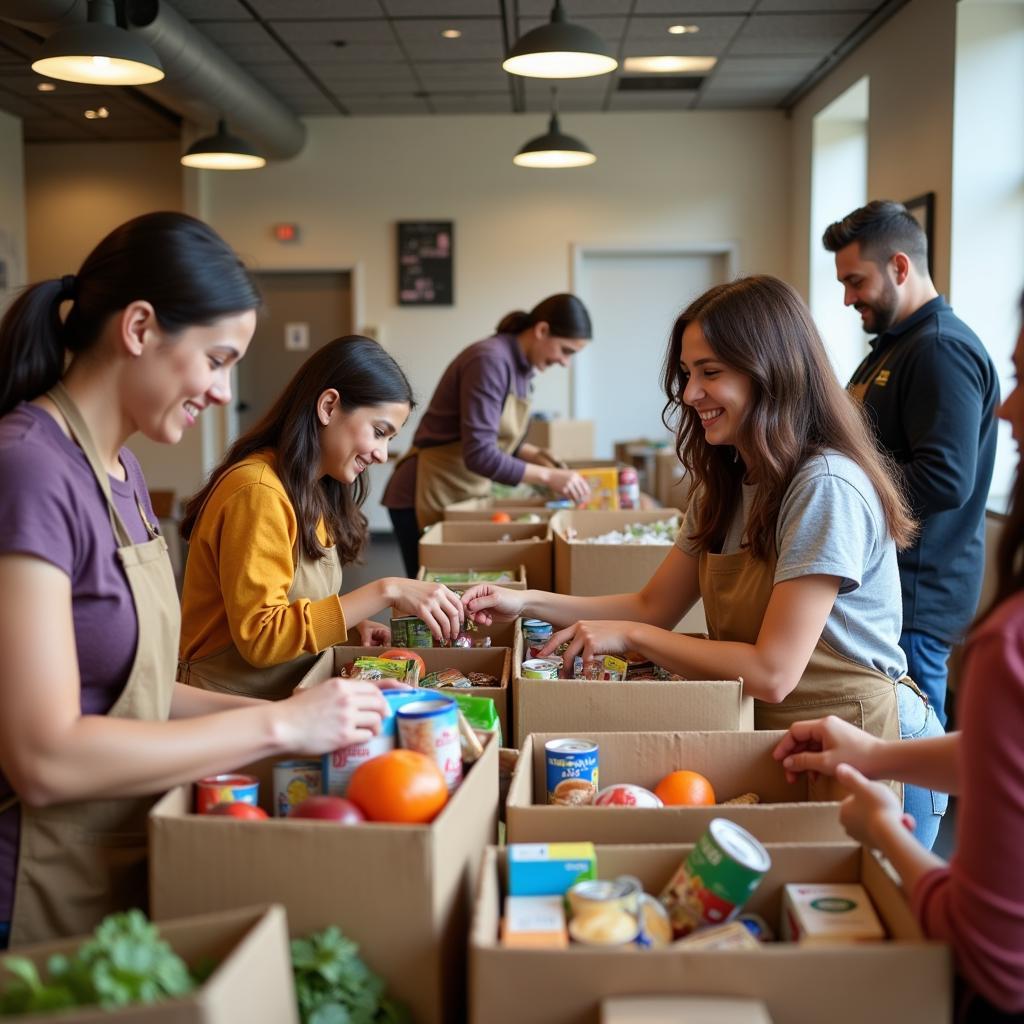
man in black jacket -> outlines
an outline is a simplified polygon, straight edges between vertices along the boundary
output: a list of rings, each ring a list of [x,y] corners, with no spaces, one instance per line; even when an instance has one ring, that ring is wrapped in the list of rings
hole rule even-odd
[[[944,725],[947,663],[952,644],[960,641],[977,609],[984,561],[984,518],[996,447],[996,409],[999,399],[998,374],[981,341],[937,292],[928,273],[926,235],[901,203],[875,200],[832,225],[823,234],[824,247],[835,254],[837,276],[844,289],[844,303],[859,311],[865,331],[874,335],[869,352],[847,387],[865,405],[880,445],[895,461],[921,532],[914,546],[898,554],[905,615],[900,645],[908,656],[908,673],[925,692]]]

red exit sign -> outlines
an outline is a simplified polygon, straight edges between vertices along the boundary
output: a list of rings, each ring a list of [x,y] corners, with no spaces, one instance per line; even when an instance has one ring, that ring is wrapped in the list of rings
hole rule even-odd
[[[292,223],[281,223],[273,225],[273,233],[276,240],[285,243],[293,243],[298,241],[300,237],[300,230],[298,224]]]

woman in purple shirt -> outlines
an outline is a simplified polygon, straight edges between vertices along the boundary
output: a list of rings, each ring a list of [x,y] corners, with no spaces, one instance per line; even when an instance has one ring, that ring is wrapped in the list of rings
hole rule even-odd
[[[929,739],[884,743],[832,717],[794,724],[775,752],[791,777],[804,770],[834,775],[852,794],[841,804],[840,817],[851,837],[882,852],[899,874],[926,936],[952,945],[959,979],[956,1018],[958,1024],[1024,1021],[1024,872],[1021,868],[1024,841],[1024,476],[1019,463],[1009,513],[999,546],[996,595],[989,610],[980,617],[967,642],[958,707],[960,731]],[[913,839],[908,821],[889,789],[871,779],[894,779],[960,795],[955,854],[948,865]],[[1024,326],[1013,356],[1017,385],[997,413],[1010,424],[1019,449],[1024,443]]]
[[[99,243],[76,274],[32,285],[16,298],[0,325],[0,622],[0,947],[89,931],[108,912],[145,903],[146,814],[154,795],[182,783],[292,750],[312,756],[370,738],[380,727],[385,701],[372,683],[335,680],[277,704],[209,692],[174,683],[180,617],[173,577],[138,463],[124,444],[136,433],[157,442],[176,443],[207,407],[230,401],[229,369],[244,353],[254,332],[259,296],[252,279],[230,247],[203,222],[179,213],[152,213],[127,222]]]
[[[564,366],[592,338],[591,322],[585,306],[576,296],[562,293],[548,297],[528,313],[519,311],[508,314],[498,324],[495,335],[469,346],[446,368],[415,434],[411,451],[398,462],[381,501],[389,512],[409,576],[417,575],[419,533],[442,518],[446,504],[489,494],[491,481],[512,485],[524,482],[545,486],[577,502],[588,497],[589,487],[579,474],[556,466],[547,452],[523,442],[529,419],[529,391],[532,374],[555,365]]]

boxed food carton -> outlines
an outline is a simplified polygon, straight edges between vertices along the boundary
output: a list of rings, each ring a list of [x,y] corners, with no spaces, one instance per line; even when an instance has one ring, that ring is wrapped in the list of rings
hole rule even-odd
[[[843,944],[853,941],[882,941],[885,937],[885,932],[864,887],[858,884],[819,884],[793,883],[785,886],[780,930],[783,939],[808,945]]]
[[[551,590],[552,570],[551,535],[547,524],[471,522],[441,522],[431,525],[419,540],[419,564],[427,569],[466,570],[504,569],[511,566],[524,565],[528,587]]]
[[[258,900],[273,900],[287,908],[289,930],[295,938],[334,924],[359,945],[361,957],[386,983],[389,994],[407,1005],[417,1023],[456,1022],[465,1020],[466,965],[465,946],[472,886],[483,850],[497,835],[497,740],[493,737],[435,820],[423,826],[365,822],[354,826],[307,819],[246,820],[191,813],[191,786],[172,789],[151,811],[149,822],[151,908],[156,918],[247,906]],[[240,770],[261,778],[260,803],[269,813],[274,793],[267,781],[273,762],[265,761]],[[233,1024],[251,1019],[238,1014],[222,1019]]]
[[[288,941],[287,921],[283,907],[262,905],[222,911],[156,921],[161,937],[194,971],[216,965],[205,981],[190,995],[147,1005],[136,1004],[117,1009],[86,1007],[20,1016],[15,1019],[41,1024],[236,1024],[298,1024],[299,1020]],[[88,937],[81,937],[25,946],[10,951],[10,955],[27,958],[43,973],[48,959],[55,955],[72,955]]]
[[[685,946],[648,949],[570,945],[567,949],[505,949],[500,943],[499,922],[507,886],[507,852],[490,847],[483,860],[470,936],[470,1021],[474,1024],[516,1024],[523,1019],[524,993],[530,993],[530,1024],[583,1024],[597,1019],[602,1000],[619,996],[694,996],[760,1000],[778,1024],[901,1024],[952,1019],[952,967],[949,947],[925,940],[900,888],[871,853],[852,843],[768,845],[772,865],[745,907],[776,927],[780,918],[783,885],[792,882],[860,882],[868,892],[890,937],[884,943],[856,943],[841,947],[809,947],[788,943],[769,943],[752,950],[686,950]],[[689,845],[596,846],[598,877],[608,880],[625,874],[637,878],[648,893],[658,894],[692,849]]]
[[[538,447],[547,449],[557,458],[564,461],[571,460],[586,460],[593,457],[595,442],[595,423],[590,420],[559,419],[545,420],[535,417],[530,422],[524,441]]]
[[[767,731],[625,732],[575,732],[534,733],[523,740],[506,803],[507,839],[508,843],[590,841],[607,844],[632,843],[695,842],[715,817],[728,817],[764,842],[847,841],[847,834],[839,823],[837,803],[816,799],[815,787],[805,773],[794,783],[787,783],[781,764],[772,758],[772,750],[786,733]],[[587,739],[598,746],[599,790],[626,782],[653,791],[663,776],[682,768],[702,774],[711,783],[717,803],[709,806],[671,806],[659,808],[612,806],[554,806],[547,803],[545,742],[562,738]],[[755,793],[758,803],[729,804],[723,802]]]

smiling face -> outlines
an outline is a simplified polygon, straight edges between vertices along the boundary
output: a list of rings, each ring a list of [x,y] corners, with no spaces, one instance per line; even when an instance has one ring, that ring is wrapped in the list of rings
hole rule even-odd
[[[320,423],[321,476],[328,476],[344,484],[352,484],[367,467],[374,463],[386,463],[388,456],[388,444],[407,419],[410,412],[409,403],[401,402],[357,407],[349,411],[343,410],[337,390],[327,389],[318,399],[317,410]]]
[[[562,337],[551,333],[549,324],[541,321],[524,333],[523,347],[528,360],[533,367],[542,372],[554,365],[567,367],[571,358],[582,350],[588,343],[588,339]]]
[[[692,408],[703,430],[706,443],[714,445],[738,445],[740,429],[748,414],[752,397],[751,378],[720,360],[707,342],[699,322],[691,320],[682,334],[680,365],[685,384],[682,397],[684,404]]]
[[[1024,326],[1022,326],[1013,355],[1013,362],[1015,374],[1015,383],[1013,389],[999,407],[997,416],[1011,425],[1012,436],[1019,450],[1024,446]],[[1022,469],[1018,468],[1018,474]]]
[[[855,308],[860,315],[864,332],[871,334],[882,334],[898,321],[900,301],[892,259],[882,266],[872,260],[862,258],[860,242],[854,242],[835,252],[835,261],[837,278],[844,288],[844,304]]]
[[[211,405],[226,405],[231,399],[230,370],[246,353],[256,326],[256,311],[251,310],[221,318],[209,325],[193,326],[173,334],[164,331],[152,315],[139,330],[143,341],[137,358],[132,362],[125,389],[125,406],[135,428],[152,441],[176,444],[187,429],[195,424],[203,410]]]

